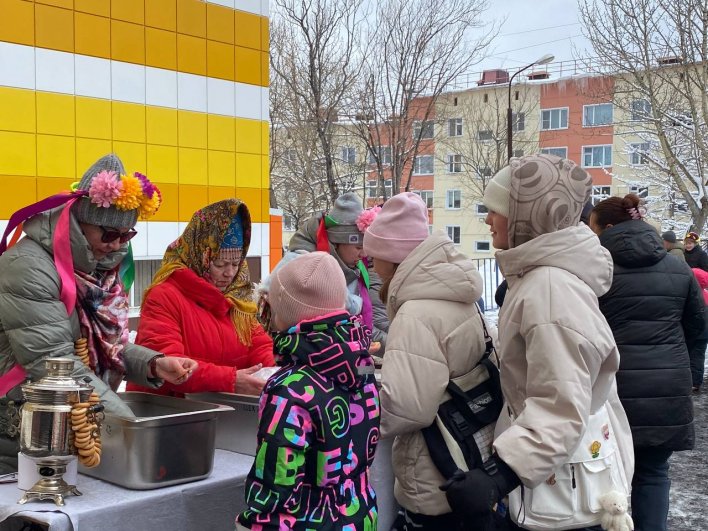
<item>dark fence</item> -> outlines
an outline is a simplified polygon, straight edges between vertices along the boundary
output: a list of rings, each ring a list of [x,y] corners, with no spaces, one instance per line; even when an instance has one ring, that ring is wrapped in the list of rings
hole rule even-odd
[[[498,309],[494,296],[497,288],[503,280],[501,273],[494,258],[487,258],[483,259],[472,259],[483,279],[483,293],[482,297],[484,301],[485,308],[485,312]]]

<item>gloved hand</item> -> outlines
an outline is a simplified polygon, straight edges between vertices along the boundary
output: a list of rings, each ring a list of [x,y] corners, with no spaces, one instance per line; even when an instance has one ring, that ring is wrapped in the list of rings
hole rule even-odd
[[[491,513],[493,505],[513,490],[520,484],[520,480],[510,467],[495,454],[484,464],[484,468],[474,469],[465,473],[460,470],[440,488],[445,491],[448,502],[454,512],[468,520],[486,519]]]

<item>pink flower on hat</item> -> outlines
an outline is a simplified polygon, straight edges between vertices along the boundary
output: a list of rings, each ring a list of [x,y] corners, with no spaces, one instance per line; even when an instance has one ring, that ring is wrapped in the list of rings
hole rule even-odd
[[[381,210],[381,206],[377,206],[367,209],[361,212],[356,221],[357,228],[362,232],[365,232],[367,228],[371,225],[378,214]]]
[[[110,207],[120,195],[122,191],[122,182],[117,179],[117,174],[112,171],[103,170],[97,174],[92,180],[89,189],[89,196],[92,203],[105,208]]]

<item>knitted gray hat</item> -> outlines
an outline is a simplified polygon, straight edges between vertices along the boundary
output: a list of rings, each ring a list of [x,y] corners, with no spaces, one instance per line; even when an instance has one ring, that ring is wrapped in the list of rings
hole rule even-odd
[[[361,245],[363,245],[363,234],[358,228],[356,222],[363,209],[361,202],[361,198],[351,191],[338,197],[332,209],[327,217],[327,230],[328,238],[331,243]]]
[[[675,244],[677,242],[677,238],[675,232],[671,231],[667,231],[662,234],[662,239],[670,243],[674,243]]]
[[[82,223],[113,228],[133,228],[138,221],[139,209],[125,211],[118,209],[114,206],[102,207],[95,204],[87,197],[82,197],[73,208],[73,212],[77,220]],[[116,179],[119,179],[121,175],[125,175],[126,171],[120,159],[114,154],[109,154],[96,161],[84,174],[79,182],[78,189],[83,190],[88,190],[94,177],[101,171],[111,171],[116,173]]]

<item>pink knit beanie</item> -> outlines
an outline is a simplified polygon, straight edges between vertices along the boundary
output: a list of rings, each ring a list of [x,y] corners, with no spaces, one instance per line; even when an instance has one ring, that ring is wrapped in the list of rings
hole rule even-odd
[[[406,192],[394,196],[384,204],[380,212],[364,234],[364,251],[369,257],[382,259],[395,264],[399,264],[423,241],[429,236],[427,207],[419,196],[410,192]]]
[[[335,258],[325,252],[313,252],[301,256],[274,270],[272,276],[268,301],[280,325],[286,330],[302,321],[344,310],[348,293],[345,278],[341,268]]]

